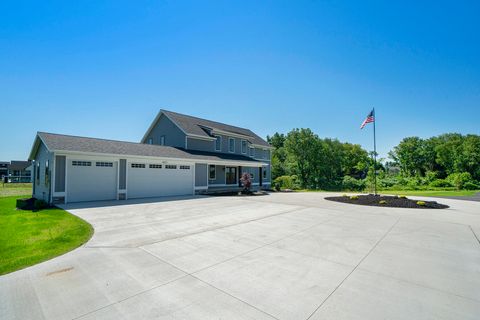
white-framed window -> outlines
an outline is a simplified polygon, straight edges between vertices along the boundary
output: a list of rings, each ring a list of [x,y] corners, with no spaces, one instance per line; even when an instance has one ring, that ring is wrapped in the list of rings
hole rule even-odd
[[[267,159],[268,157],[267,158],[268,152],[268,150],[267,149],[263,149],[263,154],[262,152],[263,159]]]
[[[220,136],[215,136],[215,151],[221,151],[222,137]]]
[[[209,165],[209,179],[211,180],[215,180],[216,178],[216,169],[215,165]]]
[[[253,180],[255,179],[255,177],[254,173],[250,173],[250,179]]]
[[[267,179],[267,169],[265,167],[262,169],[263,173],[263,179]]]
[[[235,139],[233,138],[229,138],[229,152],[234,153],[235,151]]]
[[[164,146],[165,144],[166,137],[163,135],[160,137],[160,145]]]
[[[49,186],[50,180],[49,162],[49,160],[46,160],[45,165],[45,174],[44,178],[45,176],[44,183],[45,181],[45,186]]]
[[[165,169],[177,169],[177,165],[165,165]]]
[[[36,175],[35,180],[36,178],[36,184],[38,185],[40,182],[40,162],[38,161],[36,165]]]
[[[96,167],[113,167],[113,162],[96,162]]]
[[[254,147],[250,147],[249,149],[249,153],[250,157],[254,157],[254,151],[255,151]]]
[[[89,161],[72,161],[72,166],[91,166],[91,162]]]
[[[131,168],[144,168],[146,167],[145,164],[141,163],[131,163]]]
[[[152,145],[153,143],[153,138],[149,138],[147,141],[147,145],[148,144]]]
[[[149,164],[149,168],[152,169],[162,169],[162,165],[160,164]]]
[[[241,152],[242,154],[246,154],[247,152],[247,142],[246,140],[242,140],[241,143]]]
[[[190,166],[186,165],[180,165],[180,170],[190,170]]]

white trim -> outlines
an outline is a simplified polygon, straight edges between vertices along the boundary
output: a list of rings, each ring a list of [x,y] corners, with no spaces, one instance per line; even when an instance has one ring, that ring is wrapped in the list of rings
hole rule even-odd
[[[223,135],[236,137],[238,138],[249,139],[253,138],[252,136],[248,135],[241,134],[228,131],[220,130],[222,129],[211,128],[213,134],[219,134]]]
[[[65,194],[64,203],[67,204],[68,192],[68,164],[69,158],[66,154],[65,156]]]
[[[208,164],[207,167],[207,173],[208,179],[206,180],[216,180],[217,176],[216,178],[216,165],[214,164]],[[215,170],[214,169],[215,176],[214,178],[210,178],[210,166],[214,166],[214,168]]]
[[[215,151],[221,151],[222,149],[223,137],[221,135],[217,135],[215,136],[214,147]],[[217,144],[216,146],[217,140],[219,137],[220,139],[220,147],[221,148],[217,149]]]
[[[56,160],[55,153],[52,153],[52,155],[53,169],[49,172],[51,172],[50,177],[51,178],[50,185],[51,189],[50,196],[50,203],[54,202],[53,201],[53,195],[55,191],[55,182],[56,164]]]
[[[196,186],[195,185],[194,190],[207,190],[208,188],[208,186]]]
[[[231,153],[235,153],[235,149],[236,145],[235,138],[229,137],[228,138],[228,152]],[[230,141],[233,140],[233,151],[230,150]]]
[[[187,136],[191,138],[204,140],[211,141],[216,140],[212,137],[207,137],[194,134],[188,134]]]
[[[268,164],[260,162],[256,163],[253,163],[249,161],[220,160],[198,159],[179,158],[159,157],[150,156],[134,155],[124,155],[104,153],[88,152],[75,151],[61,150],[53,150],[60,155],[89,155],[93,156],[114,157],[121,157],[131,159],[155,159],[159,161],[172,162],[179,162],[177,161],[192,163],[207,163],[229,166],[240,166],[255,167],[268,166]]]
[[[243,139],[241,140],[240,149],[242,150],[240,150],[242,154],[247,154],[248,150],[248,141]],[[245,143],[245,152],[243,152],[243,143]]]

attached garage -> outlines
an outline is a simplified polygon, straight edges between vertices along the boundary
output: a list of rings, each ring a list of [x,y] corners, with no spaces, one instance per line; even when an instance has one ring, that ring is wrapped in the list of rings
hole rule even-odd
[[[128,198],[141,198],[165,196],[186,195],[191,195],[193,192],[193,166],[189,164],[169,163],[168,164],[160,163],[130,162],[127,169],[128,183]]]
[[[104,200],[113,200],[117,198],[117,162],[111,161],[99,161],[85,160],[80,158],[75,160],[68,160],[67,175],[67,197],[69,202],[93,201]]]

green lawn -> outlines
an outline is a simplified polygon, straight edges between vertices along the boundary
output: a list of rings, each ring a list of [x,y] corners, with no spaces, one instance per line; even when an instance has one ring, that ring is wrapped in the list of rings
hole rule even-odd
[[[32,184],[30,183],[0,183],[0,197],[14,196],[25,195],[31,195],[32,193]]]
[[[0,196],[0,275],[12,272],[38,263],[52,258],[67,252],[83,244],[90,239],[93,233],[93,227],[83,220],[59,208],[54,208],[42,210],[37,212],[18,210],[15,209],[16,199],[20,196],[6,197]]]
[[[459,197],[466,196],[473,196],[478,193],[480,193],[480,190],[379,190],[378,193],[385,194],[399,195],[416,196],[435,197],[452,196]],[[343,191],[329,191],[319,190],[304,189],[300,190],[296,190],[296,192],[327,192],[338,193]],[[344,191],[344,193],[366,193],[370,192],[366,190],[362,192]]]
[[[378,192],[385,194],[403,195],[424,196],[428,197],[432,197],[455,196],[461,197],[464,196],[473,196],[480,192],[480,190],[442,190],[407,190],[409,191],[401,190],[384,190]]]

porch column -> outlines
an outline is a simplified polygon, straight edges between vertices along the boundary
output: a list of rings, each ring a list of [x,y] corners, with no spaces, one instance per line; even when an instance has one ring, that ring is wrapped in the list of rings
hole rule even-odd
[[[263,167],[259,167],[259,186],[261,187],[263,184]]]
[[[242,168],[240,165],[238,168],[238,186],[241,187],[242,187],[241,179],[242,175]]]

